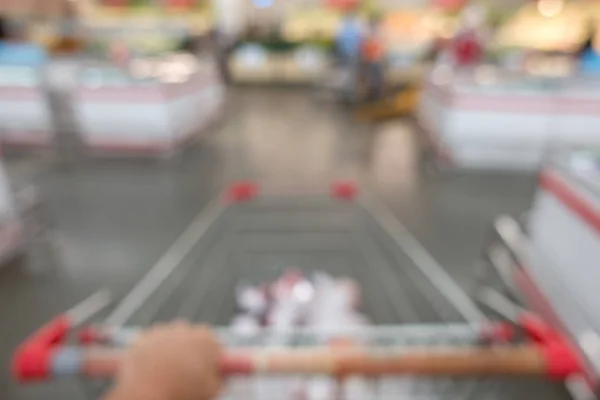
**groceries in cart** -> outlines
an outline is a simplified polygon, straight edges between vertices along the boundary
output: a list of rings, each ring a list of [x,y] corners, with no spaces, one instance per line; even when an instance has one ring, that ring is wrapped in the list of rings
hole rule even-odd
[[[335,278],[323,272],[316,272],[309,276],[295,270],[289,270],[276,280],[259,286],[241,284],[236,290],[236,302],[238,311],[232,322],[233,331],[240,334],[255,334],[264,329],[283,332],[290,332],[299,327],[308,327],[313,328],[317,331],[325,331],[330,335],[342,332],[346,329],[368,324],[367,318],[358,311],[360,305],[361,291],[357,282],[349,278]]]
[[[355,280],[344,277],[336,278],[324,272],[317,272],[307,275],[291,268],[274,281],[258,285],[242,284],[238,286],[236,293],[237,314],[232,320],[232,330],[239,335],[256,335],[265,330],[271,331],[271,336],[262,344],[271,347],[294,345],[294,332],[298,329],[309,329],[315,333],[314,340],[332,348],[354,347],[354,341],[348,336],[344,336],[344,332],[369,325],[368,319],[358,311],[360,307],[361,291],[359,284]],[[335,378],[324,376],[308,378],[300,376],[276,377],[258,377],[251,379],[237,379],[230,384],[230,393],[234,398],[252,395],[258,398],[268,398],[269,394],[278,393],[278,399],[334,400],[339,398],[342,390],[346,399],[366,399],[374,397],[373,389],[365,379],[358,378],[348,379],[346,383],[341,383]]]

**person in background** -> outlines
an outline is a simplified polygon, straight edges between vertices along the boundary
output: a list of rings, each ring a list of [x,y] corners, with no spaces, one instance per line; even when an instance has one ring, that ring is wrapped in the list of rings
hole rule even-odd
[[[596,31],[592,29],[589,35],[579,50],[576,55],[579,61],[579,71],[585,74],[596,74],[600,73],[600,54],[596,50],[595,45]]]
[[[371,18],[369,26],[369,30],[361,46],[362,59],[364,67],[364,72],[367,96],[367,100],[378,100],[383,96],[384,84],[384,65],[385,51],[380,28],[380,18],[376,16]]]
[[[56,54],[73,54],[83,49],[84,45],[84,38],[83,29],[80,21],[79,12],[75,0],[68,0],[64,1],[59,23],[59,37],[52,47],[52,52]]]
[[[177,47],[178,51],[191,54],[191,55],[198,56],[199,50],[199,46],[200,38],[196,35],[193,34],[189,31],[187,31],[181,40]]]
[[[452,60],[455,67],[460,68],[473,68],[480,64],[485,58],[485,43],[489,40],[490,34],[487,25],[487,16],[485,10],[478,5],[474,4],[465,8],[461,15],[461,25],[457,32],[450,42]]]
[[[213,27],[209,32],[209,44],[218,68],[222,81],[226,84],[230,84],[232,80],[229,65],[231,55],[235,47],[235,38],[231,37],[217,27]]]
[[[103,400],[213,400],[219,395],[222,385],[222,379],[219,367],[221,348],[213,333],[207,328],[189,325],[183,321],[175,324],[155,327],[144,333],[125,354],[114,386]]]
[[[347,76],[347,89],[349,100],[354,101],[358,95],[358,82],[360,62],[360,49],[363,36],[363,31],[361,23],[355,10],[351,8],[344,16],[341,22],[340,29],[336,38],[336,49],[339,61]]]
[[[27,65],[36,66],[44,63],[47,58],[46,53],[42,47],[28,41],[27,39],[26,30],[24,25],[20,25],[4,16],[0,14],[0,64],[9,65]]]
[[[8,22],[5,16],[0,14],[0,43],[2,43],[9,39],[9,33]]]

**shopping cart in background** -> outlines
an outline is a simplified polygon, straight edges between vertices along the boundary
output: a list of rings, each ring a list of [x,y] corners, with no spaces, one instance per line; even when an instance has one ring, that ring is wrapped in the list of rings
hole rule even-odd
[[[515,306],[491,320],[444,271],[379,201],[367,195],[360,194],[352,183],[342,182],[334,184],[328,194],[303,192],[290,195],[267,192],[250,183],[234,184],[223,196],[192,224],[140,282],[106,316],[98,312],[109,304],[109,296],[102,291],[56,319],[26,340],[15,353],[13,369],[17,380],[24,383],[79,376],[84,382],[111,379],[117,371],[122,351],[147,325],[179,318],[226,327],[236,310],[233,293],[239,281],[260,282],[271,279],[291,267],[308,273],[320,269],[334,276],[350,276],[360,282],[363,290],[362,311],[375,325],[350,328],[338,327],[323,329],[268,329],[244,335],[223,327],[216,330],[226,349],[220,365],[229,382],[222,398],[390,399],[401,398],[530,398],[535,395],[548,399],[561,397],[549,381],[560,382],[585,372],[578,355],[570,343],[535,316]],[[340,347],[331,344],[342,337],[353,345]],[[91,397],[100,393],[92,389]]]
[[[386,94],[382,98],[375,101],[358,104],[355,108],[353,113],[356,120],[362,122],[375,122],[388,120],[394,118],[411,116],[417,108],[420,94],[420,83],[408,81],[394,87],[390,87],[386,90]]]

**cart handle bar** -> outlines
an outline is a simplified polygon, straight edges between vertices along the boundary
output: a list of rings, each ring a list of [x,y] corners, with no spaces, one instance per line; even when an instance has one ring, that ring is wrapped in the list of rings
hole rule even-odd
[[[563,380],[584,370],[584,364],[567,340],[537,317],[528,313],[522,313],[515,322],[525,332],[530,344],[526,346],[510,346],[505,342],[499,346],[481,347],[379,348],[370,348],[359,346],[351,348],[327,348],[272,350],[232,350],[225,353],[221,360],[221,370],[226,375],[262,373],[328,374],[341,375],[395,375],[399,374],[420,375],[543,375],[553,379]],[[63,345],[72,329],[80,324],[105,306],[109,300],[108,294],[100,292],[55,319],[36,332],[18,347],[14,355],[12,368],[14,377],[19,381],[26,382],[45,380],[57,376],[85,375],[92,378],[113,376],[117,372],[122,353],[108,347],[67,347]]]
[[[341,376],[357,375],[366,376],[404,375],[441,376],[545,376],[563,379],[575,372],[572,366],[566,366],[560,376],[553,376],[550,372],[554,368],[545,349],[535,345],[515,346],[504,345],[493,347],[380,348],[376,349],[363,347],[343,348],[318,347],[314,348],[257,350],[245,349],[228,350],[220,357],[220,369],[225,376],[260,374],[289,374],[312,375],[319,374]],[[123,358],[124,351],[99,347],[58,347],[45,353],[29,354],[29,358],[21,359],[15,374],[16,379],[24,383],[54,379],[60,377],[81,376],[92,379],[111,378],[117,374]]]

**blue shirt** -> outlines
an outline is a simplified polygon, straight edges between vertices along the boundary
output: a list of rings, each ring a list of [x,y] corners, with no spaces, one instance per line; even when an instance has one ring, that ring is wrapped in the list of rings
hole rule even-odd
[[[42,65],[47,59],[46,51],[41,47],[37,45],[29,43],[13,43],[0,41],[0,64],[9,65]]]
[[[582,54],[579,67],[581,72],[586,73],[600,73],[600,55],[591,49]]]
[[[360,50],[362,38],[362,35],[360,23],[356,18],[345,18],[342,22],[341,28],[337,38],[337,45],[342,55],[348,57],[358,57]]]

